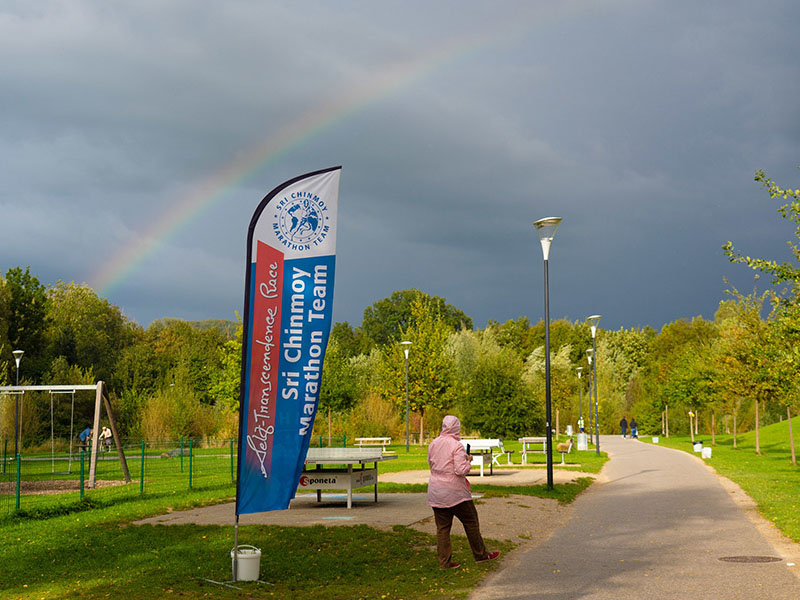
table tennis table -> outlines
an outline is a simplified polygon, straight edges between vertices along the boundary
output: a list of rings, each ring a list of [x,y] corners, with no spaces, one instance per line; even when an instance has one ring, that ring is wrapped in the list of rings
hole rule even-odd
[[[374,484],[374,496],[376,504],[378,500],[378,463],[387,460],[396,459],[397,455],[384,455],[381,448],[309,448],[305,462],[306,467],[314,464],[314,470],[304,468],[298,484],[298,490],[317,490],[317,501],[321,503],[321,494],[323,489],[347,489],[347,509],[352,508],[352,490]],[[366,467],[366,463],[374,463],[370,469]],[[360,465],[360,469],[353,469],[354,465]]]

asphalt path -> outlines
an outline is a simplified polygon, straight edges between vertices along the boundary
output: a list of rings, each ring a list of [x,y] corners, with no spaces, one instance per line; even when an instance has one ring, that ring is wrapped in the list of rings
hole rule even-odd
[[[642,599],[655,600],[702,598],[715,599],[779,600],[800,598],[800,582],[790,557],[753,521],[716,474],[694,455],[615,436],[602,436],[601,447],[611,458],[603,470],[602,479],[575,501],[572,518],[544,543],[506,558],[502,567],[470,595],[470,600]],[[748,561],[763,557],[776,558],[775,562],[726,562],[732,557]]]

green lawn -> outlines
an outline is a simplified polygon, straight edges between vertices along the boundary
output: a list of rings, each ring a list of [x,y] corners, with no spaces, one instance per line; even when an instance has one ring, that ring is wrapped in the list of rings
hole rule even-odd
[[[694,436],[698,440],[703,440],[704,446],[712,448],[712,457],[705,461],[722,475],[737,483],[756,503],[763,516],[774,523],[782,532],[796,542],[800,542],[800,514],[797,509],[800,504],[800,467],[792,465],[787,420],[765,427],[760,430],[761,455],[755,454],[755,432],[740,434],[737,439],[737,448],[733,449],[733,435],[716,435],[716,444],[712,445],[711,435],[707,433]],[[686,436],[659,437],[659,444],[693,453],[690,437]],[[791,420],[796,438],[796,449],[800,440],[800,417],[796,417]],[[640,436],[643,441],[652,443],[650,436]]]
[[[411,470],[427,470],[427,446],[410,445],[407,453],[404,444],[390,446],[389,450],[395,452],[398,458],[380,463],[380,472],[393,472]],[[579,464],[579,467],[564,467],[568,470],[578,470],[589,473],[598,473],[607,460],[607,455],[601,451],[599,456],[595,453],[594,446],[590,444],[588,451],[577,452],[574,448],[571,454],[567,455],[566,462]],[[505,457],[500,458],[501,468],[519,468],[521,460],[520,454],[521,445],[517,440],[504,442],[505,449],[515,451],[511,454],[512,466],[507,466]],[[536,465],[544,469],[546,462],[546,457],[544,453],[528,454],[527,461],[528,465]],[[561,460],[561,455],[555,451],[553,459],[554,465],[558,467]],[[560,435],[555,443],[567,440],[566,436]]]
[[[195,457],[193,489],[189,489],[187,457],[181,472],[179,459],[154,455],[143,462],[133,450],[127,454],[134,483],[118,488],[87,490],[82,502],[76,493],[23,498],[22,512],[0,511],[0,598],[109,598],[124,591],[127,600],[161,597],[266,598],[396,599],[463,598],[499,563],[466,564],[459,570],[441,572],[435,557],[435,537],[403,527],[384,532],[364,526],[312,527],[241,526],[240,539],[258,543],[262,550],[261,577],[275,585],[243,583],[241,591],[212,584],[204,580],[230,581],[233,526],[130,526],[132,521],[157,514],[231,500],[235,491],[230,481],[229,457],[217,448],[215,456]],[[592,480],[587,477],[574,484],[556,485],[554,491],[540,485],[505,488],[475,484],[472,489],[485,495],[523,494],[555,498],[563,503],[571,502]],[[412,446],[407,454],[404,445],[393,447],[399,458],[381,463],[381,471],[427,469],[426,448]],[[582,471],[598,472],[605,458],[592,452],[572,454],[570,461],[580,462]],[[79,475],[48,475],[49,461],[29,464],[31,479],[74,478]],[[99,477],[120,478],[119,467],[111,461],[98,467]],[[425,491],[425,486],[396,486],[380,483],[383,491]],[[469,555],[464,537],[454,536],[454,552]],[[490,545],[507,553],[513,545],[493,540]],[[137,481],[144,463],[145,483],[143,489]],[[0,498],[0,503],[13,502],[13,495]],[[544,465],[543,454],[535,458]]]

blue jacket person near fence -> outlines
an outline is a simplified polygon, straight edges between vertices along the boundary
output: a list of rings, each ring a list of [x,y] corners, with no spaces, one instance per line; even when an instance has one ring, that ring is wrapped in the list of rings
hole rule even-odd
[[[441,434],[431,442],[428,451],[428,460],[431,472],[429,481],[427,499],[433,510],[437,531],[437,552],[441,568],[446,569],[459,567],[460,563],[453,562],[450,535],[453,520],[456,516],[462,522],[475,562],[481,562],[495,559],[500,553],[496,551],[489,553],[486,549],[480,531],[478,515],[471,495],[469,482],[465,479],[471,468],[471,458],[460,441],[460,421],[454,416],[446,416],[443,420]]]
[[[88,427],[80,433],[79,437],[81,444],[81,449],[87,450],[89,445],[93,431],[92,429]]]

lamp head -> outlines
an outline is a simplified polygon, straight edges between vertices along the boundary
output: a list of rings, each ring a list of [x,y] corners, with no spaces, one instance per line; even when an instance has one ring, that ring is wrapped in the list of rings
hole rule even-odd
[[[592,363],[593,354],[593,350],[592,348],[588,348],[586,351],[587,356],[590,367]]]
[[[582,377],[582,373],[583,367],[577,367],[577,375],[579,379]]]
[[[593,315],[586,318],[590,323],[591,332],[593,338],[595,338],[598,325],[602,315]]]
[[[539,237],[545,261],[549,260],[549,254],[550,246],[556,231],[562,220],[562,217],[548,217],[538,220],[533,223]]]
[[[409,341],[401,341],[400,343],[403,347],[403,351],[406,359],[408,359],[409,355],[409,349],[413,342]]]
[[[15,359],[17,368],[19,368],[19,365],[24,352],[23,350],[14,350],[12,353]]]

